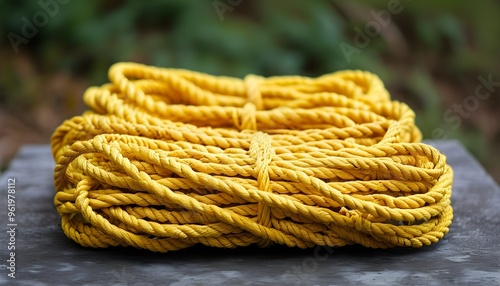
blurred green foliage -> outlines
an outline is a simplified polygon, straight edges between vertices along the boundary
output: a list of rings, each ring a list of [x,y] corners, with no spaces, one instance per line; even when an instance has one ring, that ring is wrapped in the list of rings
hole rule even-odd
[[[292,74],[315,76],[343,69],[361,69],[374,72],[383,79],[395,99],[405,101],[417,111],[417,122],[426,138],[431,138],[434,128],[443,128],[450,137],[460,138],[475,155],[487,162],[489,152],[500,145],[500,131],[496,109],[499,105],[497,90],[480,113],[491,112],[491,117],[478,119],[478,111],[457,130],[450,128],[442,118],[445,109],[474,93],[478,76],[492,74],[500,80],[499,41],[500,29],[499,2],[493,0],[475,1],[398,1],[402,11],[391,15],[390,24],[382,27],[377,35],[369,38],[369,43],[353,54],[349,62],[339,45],[343,42],[355,47],[356,28],[364,30],[370,21],[376,20],[373,15],[387,9],[396,0],[380,1],[326,1],[206,0],[96,1],[67,1],[66,5],[53,0],[40,0],[44,3],[56,3],[58,9],[48,20],[28,42],[19,44],[17,54],[7,34],[23,35],[23,17],[30,21],[37,12],[45,11],[38,1],[4,1],[0,2],[0,54],[2,62],[0,66],[0,105],[7,109],[21,108],[28,110],[46,100],[57,102],[63,99],[43,90],[48,75],[63,73],[82,80],[87,85],[101,84],[107,81],[106,74],[110,65],[119,61],[135,61],[158,66],[190,69],[213,74],[242,77],[250,72],[266,76]],[[35,72],[24,75],[20,63],[28,61]],[[73,108],[72,114],[80,113],[79,104],[64,105]],[[482,120],[493,121],[488,129],[482,129]],[[221,16],[217,4],[227,8]]]

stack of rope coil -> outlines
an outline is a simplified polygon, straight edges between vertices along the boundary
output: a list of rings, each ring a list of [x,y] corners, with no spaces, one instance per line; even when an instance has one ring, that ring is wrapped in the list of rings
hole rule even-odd
[[[111,67],[109,74],[111,83],[87,89],[84,99],[91,110],[62,124],[52,136],[52,150],[55,161],[55,205],[62,218],[62,228],[67,236],[81,245],[93,247],[129,246],[163,252],[185,248],[198,244],[228,248],[240,246],[282,244],[290,247],[339,246],[358,244],[373,248],[418,247],[436,242],[447,233],[453,214],[450,203],[452,179],[452,171],[438,150],[421,142],[420,132],[414,124],[414,113],[407,105],[391,100],[381,80],[369,72],[343,71],[314,78],[287,76],[265,78],[249,74],[244,80],[227,77],[217,77],[185,70],[159,68],[130,63],[119,63]]]

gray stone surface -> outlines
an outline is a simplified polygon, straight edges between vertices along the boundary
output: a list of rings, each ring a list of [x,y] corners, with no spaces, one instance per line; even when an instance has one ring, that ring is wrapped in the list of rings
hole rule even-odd
[[[456,141],[440,141],[433,144],[448,156],[448,160],[455,172],[452,200],[455,212],[455,217],[449,234],[437,244],[419,249],[404,249],[374,250],[356,246],[339,248],[328,251],[321,248],[304,250],[281,247],[262,249],[254,247],[235,249],[214,249],[201,246],[175,252],[161,254],[127,248],[93,249],[83,248],[66,238],[59,226],[60,220],[52,202],[54,193],[52,177],[54,164],[48,146],[27,146],[22,149],[7,171],[0,179],[1,196],[0,201],[1,244],[0,249],[0,285],[207,285],[262,285],[266,284],[287,285],[390,285],[394,284],[423,285],[500,285],[500,189],[476,161]],[[7,246],[7,178],[16,178],[16,279],[9,278],[6,261],[9,257]]]

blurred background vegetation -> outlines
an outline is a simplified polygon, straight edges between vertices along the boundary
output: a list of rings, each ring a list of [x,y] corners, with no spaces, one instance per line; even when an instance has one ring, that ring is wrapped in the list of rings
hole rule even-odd
[[[81,96],[87,87],[106,83],[108,67],[117,61],[133,61],[164,67],[185,68],[213,74],[242,77],[250,72],[266,76],[294,74],[315,76],[343,69],[362,69],[376,73],[382,78],[394,99],[406,102],[417,112],[417,123],[427,139],[457,138],[473,153],[494,177],[500,183],[500,163],[499,84],[490,86],[491,96],[458,117],[456,105],[471,104],[481,78],[500,83],[500,6],[499,1],[413,1],[409,0],[365,1],[318,0],[308,1],[224,0],[196,0],[102,1],[93,0],[81,1],[59,0],[21,1],[0,0],[0,168],[5,169],[20,145],[30,143],[48,143],[55,128],[65,119],[82,113],[85,109]],[[482,94],[489,90],[483,87]]]

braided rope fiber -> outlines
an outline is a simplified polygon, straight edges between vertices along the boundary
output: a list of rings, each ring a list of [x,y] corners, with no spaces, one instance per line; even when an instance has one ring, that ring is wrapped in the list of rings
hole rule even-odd
[[[62,219],[62,229],[69,238],[84,246],[92,247],[129,246],[162,252],[181,249],[198,244],[226,248],[256,244],[263,247],[274,244],[305,248],[317,245],[330,247],[357,244],[372,248],[419,247],[437,242],[448,232],[453,216],[450,200],[453,175],[444,155],[431,146],[421,143],[421,133],[414,124],[414,112],[404,103],[392,101],[380,78],[365,71],[342,71],[315,78],[287,76],[265,78],[250,74],[243,80],[227,77],[220,77],[184,70],[159,68],[132,63],[117,63],[108,70],[111,83],[85,91],[84,100],[91,110],[64,122],[52,136],[52,150],[56,163],[54,178],[56,191],[54,202]]]

